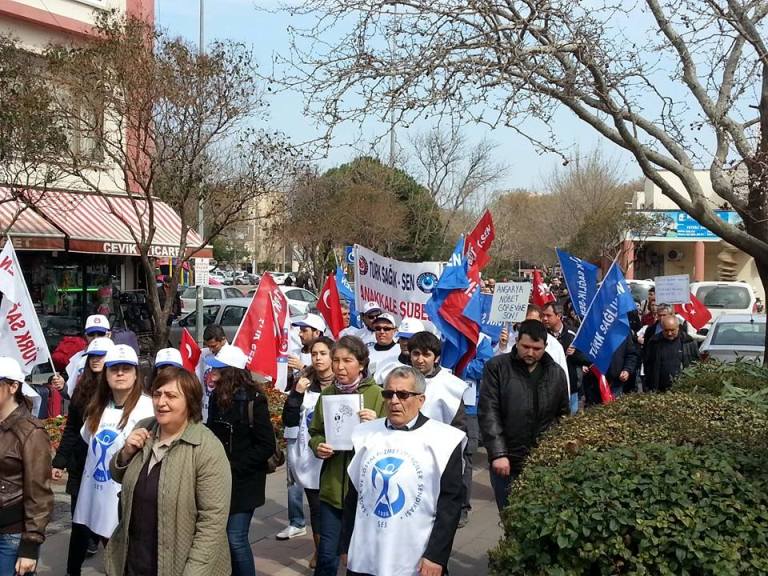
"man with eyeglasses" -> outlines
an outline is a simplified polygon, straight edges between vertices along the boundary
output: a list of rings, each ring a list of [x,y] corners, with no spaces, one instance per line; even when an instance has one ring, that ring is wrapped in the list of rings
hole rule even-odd
[[[383,312],[382,308],[374,301],[369,301],[364,304],[361,317],[364,325],[353,334],[362,340],[370,349],[377,343],[374,329],[374,322]]]
[[[457,429],[429,418],[420,412],[424,404],[426,383],[423,375],[413,367],[399,366],[388,373],[383,392],[388,417],[360,424],[353,434],[355,455],[348,469],[350,488],[344,503],[342,527],[342,550],[348,554],[347,574],[354,576],[394,574],[418,574],[422,576],[441,576],[445,574],[460,516],[462,501],[462,452],[467,436]]]
[[[370,357],[369,370],[374,374],[390,366],[398,363],[398,358],[400,354],[400,349],[395,339],[395,332],[397,328],[395,317],[388,313],[382,313],[373,321],[373,326],[375,338],[375,344],[369,348],[369,353]]]

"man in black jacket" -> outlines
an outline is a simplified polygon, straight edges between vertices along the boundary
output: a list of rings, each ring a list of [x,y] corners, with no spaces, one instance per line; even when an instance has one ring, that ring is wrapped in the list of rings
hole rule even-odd
[[[661,333],[654,335],[647,341],[644,362],[645,377],[644,386],[645,390],[663,392],[669,389],[672,381],[683,369],[699,358],[698,345],[690,336],[681,329],[681,323],[675,315],[667,315],[661,321]]]
[[[481,435],[489,457],[491,481],[499,511],[505,506],[511,482],[521,473],[527,454],[536,444],[541,434],[569,412],[569,399],[565,372],[545,351],[547,330],[539,320],[526,320],[519,325],[517,342],[510,353],[494,357],[485,364],[479,400],[478,413]]]

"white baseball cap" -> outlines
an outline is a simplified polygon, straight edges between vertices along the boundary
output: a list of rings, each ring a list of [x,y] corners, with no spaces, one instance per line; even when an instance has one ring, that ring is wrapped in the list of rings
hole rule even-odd
[[[230,344],[225,344],[216,356],[210,356],[206,359],[206,363],[213,368],[221,368],[232,367],[241,369],[245,369],[247,362],[247,355],[239,348]]]
[[[89,343],[86,351],[86,355],[91,356],[105,356],[109,350],[115,346],[114,342],[110,338],[104,337],[97,337]]]
[[[174,348],[164,348],[157,352],[155,360],[155,367],[157,368],[165,366],[175,366],[181,368],[183,367],[183,360],[180,351]]]
[[[382,322],[388,322],[394,327],[398,327],[394,316],[388,313],[383,313],[378,316],[374,322],[375,325]]]
[[[105,315],[98,314],[88,316],[85,327],[85,334],[89,334],[97,332],[102,332],[106,334],[110,329],[109,321]]]
[[[326,330],[326,324],[324,320],[321,316],[312,313],[308,313],[305,317],[297,321],[293,322],[293,326],[304,327],[308,327],[318,331],[323,332]]]
[[[415,318],[407,317],[402,320],[396,335],[399,338],[411,338],[415,334],[426,330],[424,323],[420,320]]]
[[[20,365],[17,360],[11,357],[0,357],[0,380],[5,379],[17,382],[23,383],[25,379],[25,375]]]
[[[382,312],[382,309],[380,305],[374,301],[369,301],[364,304],[363,309],[363,314],[367,314],[373,312]]]
[[[105,356],[105,366],[109,367],[117,365],[127,365],[138,366],[138,358],[135,350],[130,346],[123,344],[118,344],[108,349],[108,350]]]

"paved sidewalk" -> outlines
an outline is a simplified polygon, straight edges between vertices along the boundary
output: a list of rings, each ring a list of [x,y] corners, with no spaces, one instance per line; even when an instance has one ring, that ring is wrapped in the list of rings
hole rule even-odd
[[[312,538],[309,530],[306,536],[286,541],[277,541],[274,536],[287,524],[285,473],[284,468],[267,478],[267,503],[256,511],[249,531],[258,573],[273,576],[305,576],[312,573],[308,566],[313,550]],[[497,543],[501,535],[496,508],[489,480],[484,451],[475,456],[473,496],[473,508],[468,525],[457,532],[449,568],[451,576],[482,576],[487,574],[487,551]],[[37,575],[64,576],[69,536],[69,501],[61,484],[56,486],[57,502],[54,521],[48,539],[43,548]],[[95,556],[87,560],[83,572],[85,576],[103,575],[103,550]]]

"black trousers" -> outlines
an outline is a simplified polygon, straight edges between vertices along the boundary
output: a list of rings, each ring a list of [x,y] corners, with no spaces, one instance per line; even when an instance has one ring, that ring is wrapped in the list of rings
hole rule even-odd
[[[319,534],[319,512],[320,506],[319,489],[309,489],[305,488],[305,493],[308,503],[310,511],[310,522],[312,530],[314,534]]]
[[[91,541],[96,540],[107,541],[93,534],[87,526],[72,522],[68,551],[67,566],[67,572],[68,576],[80,576],[83,564],[87,556],[88,547]],[[71,515],[74,516],[79,490],[79,489],[71,493]]]

